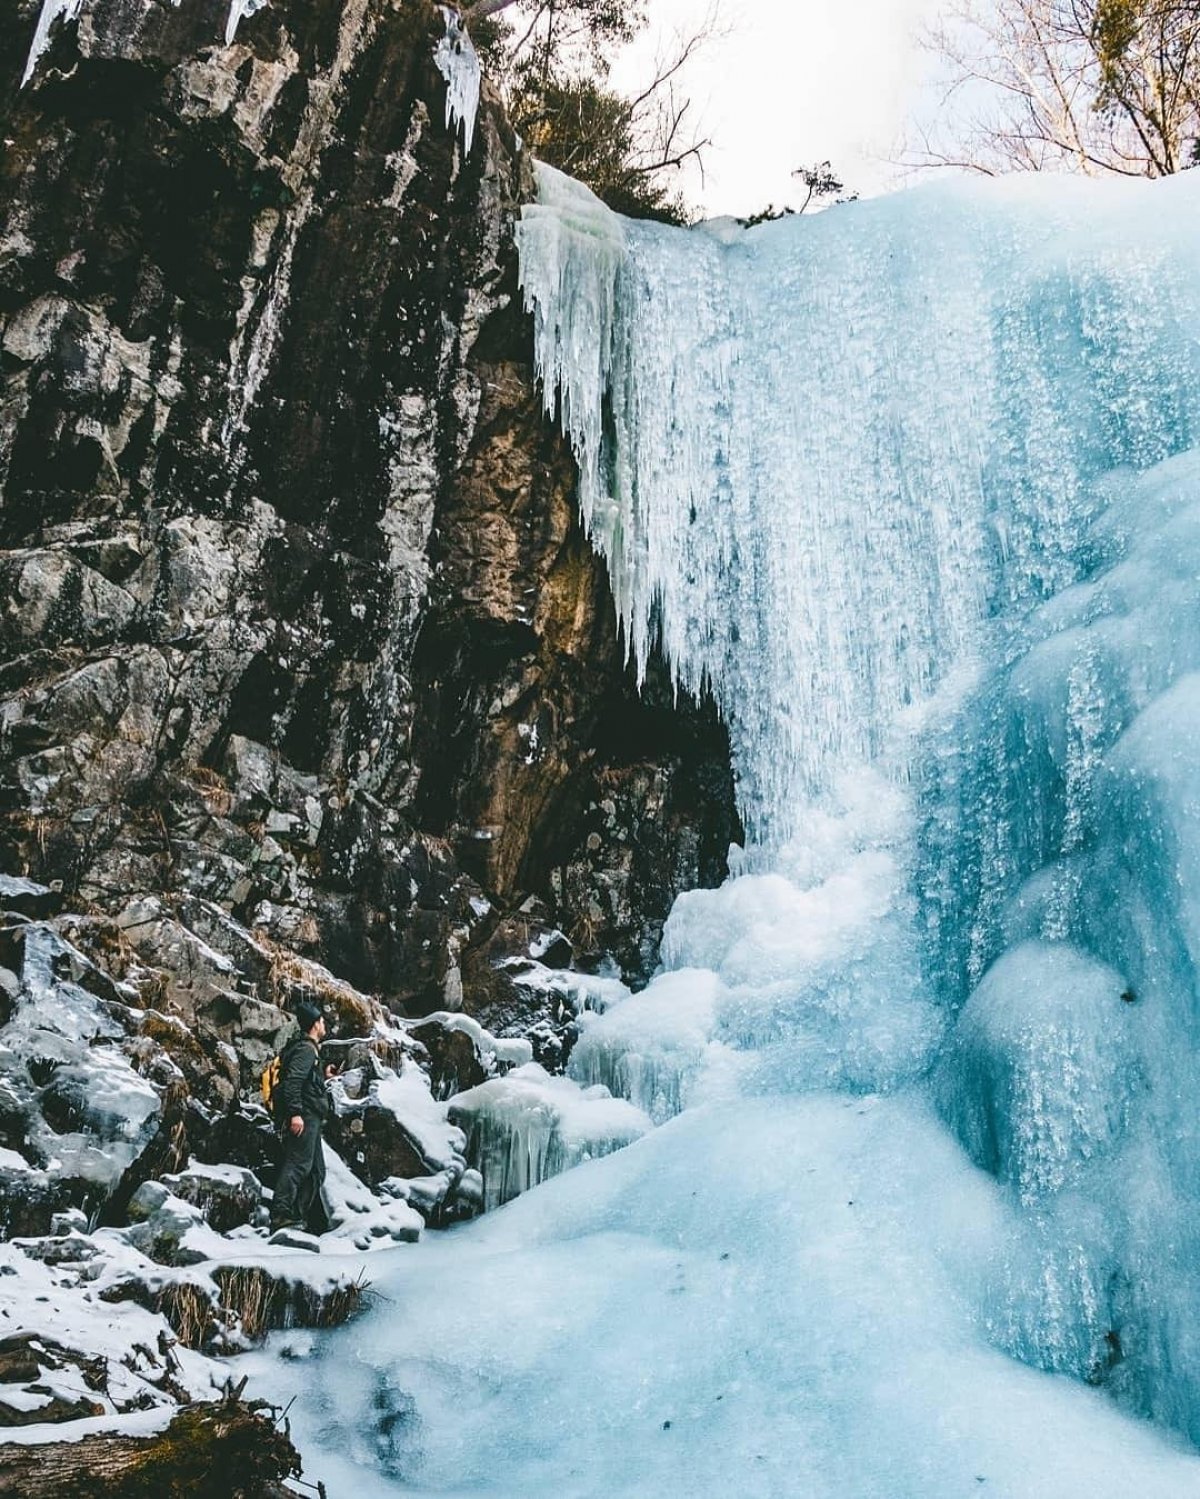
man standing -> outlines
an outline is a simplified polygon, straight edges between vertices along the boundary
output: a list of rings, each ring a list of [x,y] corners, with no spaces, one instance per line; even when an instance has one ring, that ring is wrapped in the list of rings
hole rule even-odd
[[[283,1142],[283,1157],[274,1192],[271,1216],[271,1231],[300,1228],[317,1235],[326,1232],[330,1226],[322,1195],[325,1171],[321,1126],[332,1110],[325,1083],[334,1070],[321,1068],[320,1045],[326,1034],[326,1022],[320,1007],[310,1000],[301,999],[294,1008],[302,1034],[289,1043],[282,1054],[278,1098],[277,1120]]]

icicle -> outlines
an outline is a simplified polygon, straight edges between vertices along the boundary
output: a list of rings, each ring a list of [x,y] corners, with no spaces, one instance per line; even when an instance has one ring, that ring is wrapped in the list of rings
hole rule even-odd
[[[447,28],[435,51],[434,61],[447,85],[446,110],[446,126],[453,131],[461,121],[464,154],[469,154],[472,145],[481,85],[481,70],[479,58],[457,12],[447,7],[439,7]]]
[[[450,1106],[450,1118],[468,1133],[468,1158],[482,1170],[485,1209],[491,1210],[583,1161],[598,1158],[622,1148],[648,1131],[651,1121],[641,1110],[611,1095],[607,1087],[581,1087],[569,1079],[552,1076],[535,1063],[529,1063],[456,1096]]]
[[[22,80],[22,88],[28,83],[33,74],[40,59],[49,47],[51,33],[56,23],[71,24],[77,20],[84,0],[43,0],[42,8],[28,56]]]
[[[268,0],[231,0],[230,10],[227,21],[225,37],[226,45],[230,45],[234,41],[239,24],[243,19],[248,18],[264,7]]]
[[[918,723],[983,647],[991,601],[1031,601],[1071,581],[1074,540],[1090,474],[1108,465],[1149,462],[1169,452],[1196,401],[1179,386],[1193,353],[1180,334],[1200,302],[1180,256],[1151,234],[1131,246],[1128,213],[1079,215],[1075,201],[1035,183],[1026,197],[983,198],[966,186],[743,231],[724,225],[690,231],[620,219],[579,185],[542,166],[537,204],[525,208],[518,232],[522,286],[534,322],[536,367],[578,459],[580,515],[607,564],[629,649],[642,673],[656,635],[679,685],[712,689],[728,723],[748,836],[776,848],[790,839],[798,809],[845,765],[888,757],[903,777]]]

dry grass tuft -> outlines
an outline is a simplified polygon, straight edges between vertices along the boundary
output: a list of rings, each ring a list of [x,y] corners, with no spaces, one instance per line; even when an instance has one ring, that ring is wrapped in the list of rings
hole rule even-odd
[[[189,1282],[179,1282],[167,1286],[157,1297],[155,1309],[165,1316],[180,1343],[191,1350],[199,1351],[207,1344],[215,1328],[215,1309],[211,1298],[200,1285]]]
[[[326,1290],[319,1290],[302,1282],[291,1282],[273,1276],[259,1266],[228,1266],[216,1269],[215,1278],[220,1287],[222,1306],[243,1336],[251,1342],[260,1341],[270,1331],[294,1327],[325,1328],[342,1325],[361,1310],[369,1284],[362,1274],[354,1282],[344,1282]]]
[[[367,1035],[382,1014],[378,1003],[337,978],[321,965],[282,947],[258,928],[254,936],[271,955],[271,967],[268,982],[271,1002],[286,1010],[294,999],[302,995],[314,998],[331,1014],[335,1022],[331,1029],[343,1036]]]

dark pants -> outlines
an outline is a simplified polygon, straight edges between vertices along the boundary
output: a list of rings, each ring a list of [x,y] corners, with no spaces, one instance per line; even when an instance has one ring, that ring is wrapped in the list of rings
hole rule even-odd
[[[305,1115],[303,1132],[296,1136],[285,1126],[282,1134],[283,1156],[275,1188],[271,1216],[272,1225],[276,1227],[285,1223],[300,1223],[309,1233],[320,1234],[326,1232],[330,1225],[322,1191],[326,1173],[322,1144],[321,1119]]]

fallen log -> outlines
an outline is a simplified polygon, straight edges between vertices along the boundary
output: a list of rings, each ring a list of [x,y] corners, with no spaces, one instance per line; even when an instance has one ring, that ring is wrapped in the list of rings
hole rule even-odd
[[[280,1499],[297,1494],[284,1483],[301,1472],[300,1457],[287,1432],[262,1405],[234,1399],[183,1406],[162,1432],[149,1436],[95,1434],[76,1441],[54,1441],[32,1445],[0,1445],[0,1494],[20,1495],[22,1499]]]

